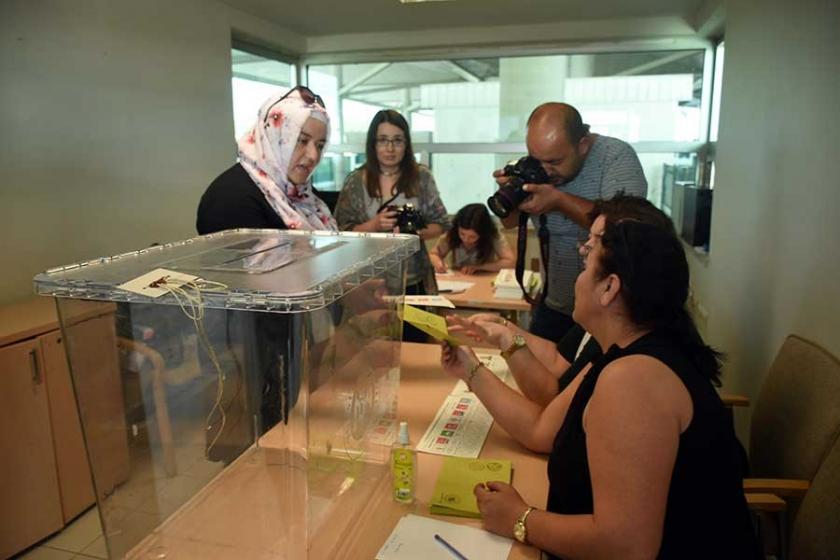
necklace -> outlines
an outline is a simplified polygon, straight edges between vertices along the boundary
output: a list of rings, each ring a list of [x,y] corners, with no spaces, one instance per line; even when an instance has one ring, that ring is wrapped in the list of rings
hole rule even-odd
[[[397,169],[393,171],[387,171],[380,169],[380,175],[387,177],[391,177],[396,176],[400,174],[400,170],[398,169]]]

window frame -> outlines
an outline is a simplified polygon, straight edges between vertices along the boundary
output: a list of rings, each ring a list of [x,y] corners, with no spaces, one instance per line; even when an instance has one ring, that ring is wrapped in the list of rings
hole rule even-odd
[[[309,67],[334,64],[351,64],[437,60],[448,60],[454,58],[494,58],[553,55],[598,54],[687,50],[704,50],[703,83],[701,94],[701,120],[700,140],[693,142],[650,141],[629,143],[639,153],[696,153],[699,161],[709,152],[709,136],[716,42],[700,38],[680,38],[586,43],[560,43],[549,45],[525,46],[503,46],[466,48],[456,50],[441,47],[387,50],[308,54],[299,57],[300,83],[308,84]],[[415,152],[419,154],[422,161],[428,163],[430,155],[436,153],[527,153],[524,142],[461,142],[457,143],[435,142],[413,144]],[[334,153],[365,153],[364,143],[329,144],[328,151]]]

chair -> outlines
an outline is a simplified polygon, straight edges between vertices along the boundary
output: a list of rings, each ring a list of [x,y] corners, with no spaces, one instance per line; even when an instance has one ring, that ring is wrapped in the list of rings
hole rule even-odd
[[[826,560],[840,558],[840,493],[840,439],[833,446],[819,468],[800,506],[793,524],[789,550],[789,557],[793,560],[805,559],[812,560]]]
[[[808,500],[811,484],[831,451],[840,457],[840,451],[834,452],[840,429],[840,361],[821,347],[798,336],[791,335],[784,342],[771,366],[755,404],[750,437],[750,461],[753,478],[745,479],[744,486],[752,511],[775,512],[779,553],[784,558],[789,530],[787,519],[792,519],[794,526],[800,526],[798,510],[802,498]],[[759,493],[785,497],[786,507],[782,508],[771,500],[769,504],[759,497]],[[820,499],[810,498],[812,504]],[[831,475],[823,474],[823,480]],[[830,482],[820,483],[830,486]],[[819,506],[809,505],[809,509]]]
[[[165,369],[164,360],[158,352],[141,342],[119,337],[117,343],[120,349],[127,352],[135,352],[151,365],[151,380],[152,396],[155,407],[155,413],[163,456],[164,471],[168,477],[174,477],[177,473],[175,450],[163,376]]]
[[[781,492],[787,495],[801,495],[808,486],[800,482],[812,480],[840,434],[840,369],[840,361],[821,347],[798,336],[792,335],[786,339],[772,364],[755,404],[752,420],[749,449],[752,475],[764,479],[799,479],[799,484],[780,484]],[[772,490],[772,484],[753,480],[746,485],[760,491]]]

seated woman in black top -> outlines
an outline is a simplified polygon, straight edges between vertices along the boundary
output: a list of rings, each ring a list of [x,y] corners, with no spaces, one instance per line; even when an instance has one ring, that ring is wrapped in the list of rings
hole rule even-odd
[[[261,228],[323,230],[337,230],[336,223],[326,205],[313,192],[310,177],[320,161],[329,135],[329,119],[321,99],[307,88],[299,86],[285,94],[274,96],[265,101],[258,113],[257,123],[238,142],[239,161],[212,182],[202,197],[198,207],[196,226],[199,235],[233,228]]]
[[[470,349],[445,347],[442,362],[447,372],[464,379],[503,426],[530,449],[550,453],[548,472],[550,484],[547,510],[531,509],[510,485],[494,481],[475,489],[485,528],[505,536],[516,536],[549,553],[552,558],[749,558],[755,555],[753,534],[742,486],[739,450],[729,414],[714,389],[720,375],[717,354],[703,342],[684,307],[688,291],[688,267],[681,244],[674,234],[652,225],[633,221],[613,221],[601,215],[593,223],[588,241],[580,248],[586,265],[576,281],[575,321],[592,334],[606,353],[595,360],[545,409],[502,389],[503,383],[479,363]]]

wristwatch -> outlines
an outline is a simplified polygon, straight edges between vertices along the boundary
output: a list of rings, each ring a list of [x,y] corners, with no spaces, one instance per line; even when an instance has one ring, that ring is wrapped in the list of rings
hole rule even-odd
[[[517,351],[527,346],[525,337],[519,334],[517,334],[512,337],[512,342],[510,346],[503,350],[502,349],[501,355],[503,359],[508,359]]]
[[[528,507],[528,509],[518,518],[514,524],[513,533],[517,541],[524,544],[526,543],[527,535],[527,531],[525,523],[528,516],[534,509],[533,507]]]

